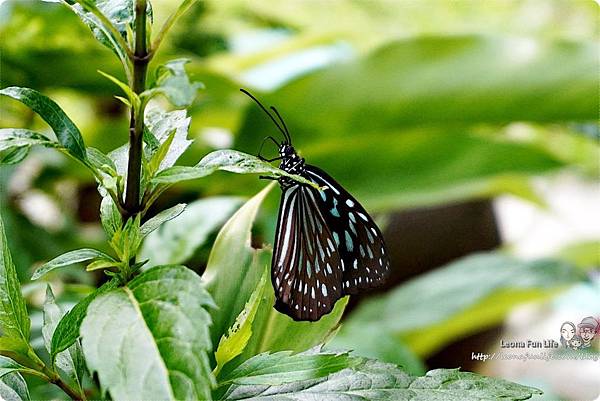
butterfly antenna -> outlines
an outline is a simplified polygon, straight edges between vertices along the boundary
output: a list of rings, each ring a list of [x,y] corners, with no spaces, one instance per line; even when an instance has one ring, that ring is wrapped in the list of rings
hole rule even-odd
[[[276,113],[276,115],[280,121],[283,126],[285,133],[286,138],[291,145],[291,137],[289,133],[289,131],[283,119],[277,109],[273,106],[269,107]]]
[[[288,137],[283,129],[272,115],[262,104],[259,100],[250,93],[244,89],[240,89],[240,91],[248,96],[258,104],[263,111],[267,114],[277,127],[282,134],[283,134],[287,141]]]

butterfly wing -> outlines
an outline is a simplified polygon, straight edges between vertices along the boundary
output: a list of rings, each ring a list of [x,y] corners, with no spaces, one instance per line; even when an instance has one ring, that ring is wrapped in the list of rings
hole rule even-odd
[[[354,294],[361,290],[377,287],[382,284],[389,272],[390,262],[381,231],[359,202],[330,176],[318,167],[306,165],[305,176],[325,189],[319,191],[315,190],[319,194],[318,203],[345,266],[342,279],[343,294]]]
[[[332,233],[318,204],[318,191],[314,188],[302,185],[293,185],[283,190],[279,212],[272,264],[272,283],[274,287],[276,299],[275,308],[296,320],[306,320],[315,321],[332,310],[335,303],[342,295],[342,279],[343,261],[335,245]]]

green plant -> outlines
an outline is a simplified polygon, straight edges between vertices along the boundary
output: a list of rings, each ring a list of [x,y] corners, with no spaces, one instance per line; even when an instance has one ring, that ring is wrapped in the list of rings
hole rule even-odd
[[[268,186],[242,206],[225,224],[213,244],[206,271],[201,278],[183,265],[161,264],[141,246],[148,235],[187,212],[183,203],[148,217],[148,210],[167,188],[181,181],[206,177],[218,170],[291,178],[309,185],[302,177],[290,175],[250,155],[232,150],[211,152],[191,168],[174,164],[191,142],[186,138],[189,121],[185,109],[190,106],[201,86],[186,75],[185,60],[171,60],[155,68],[154,76],[149,78],[148,67],[172,25],[195,1],[185,0],[151,41],[152,9],[148,0],[103,2],[91,0],[66,1],[100,41],[116,54],[123,68],[125,82],[109,74],[100,73],[120,88],[124,95],[116,97],[130,108],[129,142],[107,154],[85,145],[79,130],[56,103],[35,90],[21,87],[3,88],[0,93],[23,103],[45,120],[57,136],[55,140],[28,129],[0,129],[0,153],[3,163],[17,163],[27,156],[31,146],[53,147],[77,161],[95,177],[102,200],[99,214],[113,254],[88,248],[67,252],[44,264],[32,276],[37,280],[52,271],[73,264],[86,262],[88,271],[101,270],[111,278],[64,314],[47,286],[42,333],[49,358],[37,354],[30,342],[30,320],[0,218],[0,354],[0,396],[26,400],[29,396],[21,374],[30,375],[58,386],[73,399],[102,398],[108,392],[113,400],[154,399],[261,399],[265,393],[277,398],[372,399],[426,398],[434,394],[444,399],[459,400],[481,398],[526,399],[539,392],[533,388],[457,370],[436,370],[417,378],[397,366],[339,351],[325,351],[321,347],[335,332],[348,299],[340,300],[333,312],[316,323],[293,321],[272,309],[273,293],[268,278],[271,249],[255,249],[250,244],[251,228],[260,205],[273,185]],[[168,111],[163,103],[149,101],[161,94],[176,110]],[[237,207],[239,200],[227,200]]]

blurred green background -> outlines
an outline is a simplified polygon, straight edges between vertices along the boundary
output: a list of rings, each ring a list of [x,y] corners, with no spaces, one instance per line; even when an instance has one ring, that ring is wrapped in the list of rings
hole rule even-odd
[[[374,213],[383,230],[392,256],[393,276],[385,289],[351,300],[342,328],[331,344],[404,365],[414,373],[437,367],[459,367],[534,385],[546,391],[545,399],[593,399],[600,394],[600,365],[591,361],[472,361],[471,353],[497,350],[501,339],[558,338],[561,322],[600,315],[600,214],[598,110],[600,13],[597,2],[578,0],[470,1],[258,1],[217,0],[198,3],[176,25],[153,65],[178,57],[189,57],[188,74],[205,84],[190,111],[192,144],[180,162],[191,166],[212,149],[235,148],[255,155],[264,136],[278,134],[270,122],[238,89],[243,86],[282,112],[297,148],[310,163],[323,167]],[[87,144],[107,152],[126,142],[128,117],[125,107],[113,97],[118,89],[95,71],[101,70],[123,79],[117,58],[94,40],[90,32],[68,8],[56,3],[28,0],[0,0],[0,86],[18,85],[36,88],[57,101],[80,128]],[[98,220],[99,199],[93,177],[70,161],[49,149],[36,149],[21,165],[0,167],[0,203],[13,256],[24,284],[36,266],[65,251],[83,246],[107,249]],[[187,226],[173,225],[148,238],[142,254],[153,262],[184,262],[201,272],[217,230],[243,201],[266,184],[253,176],[218,173],[207,178],[178,185],[163,195],[154,211],[183,201],[192,202]],[[72,268],[49,277],[63,302],[74,302],[105,278]],[[1,127],[21,127],[50,132],[29,109],[4,97],[0,99]],[[271,243],[279,195],[273,190],[261,212],[253,241],[256,247]],[[159,26],[179,3],[174,0],[153,0],[155,26]],[[24,285],[33,309],[43,301],[43,283]],[[168,250],[155,255],[155,243],[168,244]]]

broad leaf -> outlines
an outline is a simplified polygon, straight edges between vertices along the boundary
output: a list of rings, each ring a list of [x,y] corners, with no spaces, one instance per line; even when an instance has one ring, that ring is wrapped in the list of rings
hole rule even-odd
[[[55,269],[99,258],[103,259],[114,260],[113,258],[103,252],[93,249],[85,248],[68,252],[59,256],[44,264],[35,271],[32,276],[32,280],[35,280]]]
[[[65,350],[74,344],[80,336],[80,327],[83,320],[86,315],[89,304],[97,297],[102,294],[117,287],[118,281],[114,279],[103,285],[80,301],[68,312],[67,312],[59,322],[53,334],[51,344],[51,357],[54,358],[59,353]]]
[[[57,354],[55,360],[56,366],[72,378],[80,391],[82,388],[82,381],[86,370],[80,343],[77,341],[66,350]],[[47,351],[51,354],[51,345],[54,332],[59,322],[62,318],[64,314],[59,305],[56,303],[55,298],[50,286],[46,286],[46,298],[43,307],[43,319],[42,334]]]
[[[469,256],[411,280],[388,293],[365,301],[350,315],[340,332],[346,339],[345,346],[351,346],[349,342],[352,337],[357,343],[363,342],[361,336],[352,336],[352,327],[359,325],[376,330],[380,328],[406,339],[411,349],[422,355],[428,354],[448,341],[499,322],[516,303],[539,299],[581,279],[583,274],[565,263],[548,260],[525,262],[500,254],[490,253]]]
[[[277,365],[267,364],[259,366],[259,372],[272,369],[273,375],[262,381],[260,377],[255,380],[252,376],[256,371],[249,371],[247,379],[243,377],[235,379],[233,383],[227,390],[223,400],[275,400],[298,401],[322,399],[331,400],[370,400],[389,401],[404,400],[453,401],[476,400],[524,400],[541,393],[539,390],[500,379],[486,377],[473,373],[447,369],[434,370],[421,377],[413,377],[395,365],[359,358],[348,358],[354,365],[326,376],[309,378],[302,380],[302,372],[297,372],[300,380],[286,381],[294,374],[288,370],[277,374]],[[255,359],[259,362],[265,358],[262,354],[246,362],[251,365]],[[295,359],[308,358],[312,356],[297,355]],[[275,360],[274,363],[282,364],[282,361]],[[283,384],[276,382],[281,378]]]
[[[114,400],[150,400],[211,399],[210,390],[214,382],[209,363],[208,353],[212,350],[209,333],[210,317],[205,308],[214,305],[197,275],[183,266],[157,266],[138,276],[124,287],[105,293],[92,302],[81,327],[83,350],[90,370],[97,373],[103,390],[108,390]]]
[[[9,87],[4,89],[0,90],[0,94],[8,96],[21,102],[30,108],[46,121],[53,130],[62,146],[74,157],[81,161],[86,162],[86,151],[83,139],[78,129],[59,106],[52,100],[33,89],[17,87]]]
[[[268,272],[266,268],[264,273],[242,312],[237,317],[233,326],[229,328],[227,334],[222,336],[219,342],[215,355],[215,359],[217,363],[215,370],[215,375],[217,375],[226,363],[227,363],[242,353],[249,341],[252,335],[252,325],[256,315],[260,302],[260,298],[268,284]]]
[[[211,337],[213,344],[217,344],[219,339],[234,323],[236,318],[243,309],[257,285],[270,258],[270,252],[254,249],[251,245],[251,228],[259,208],[264,199],[274,185],[269,185],[251,199],[235,213],[221,229],[213,246],[206,269],[202,277],[204,283],[219,309],[211,312],[213,323],[211,327]]]
[[[150,97],[159,94],[164,95],[169,101],[173,105],[178,108],[185,108],[190,106],[193,102],[196,96],[197,90],[204,87],[203,83],[191,82],[185,70],[185,65],[191,60],[185,59],[172,60],[157,68],[156,79],[152,88],[145,92],[145,95]]]
[[[30,335],[30,322],[24,298],[21,293],[21,289],[15,266],[12,260],[4,229],[4,224],[0,215],[0,329],[2,336],[10,338],[26,344],[28,343]]]
[[[313,182],[308,180],[303,177],[285,172],[254,156],[233,150],[219,150],[211,153],[206,156],[194,167],[177,166],[164,170],[151,180],[156,183],[173,183],[186,180],[201,178],[220,170],[232,172],[240,174],[261,174],[272,178],[287,177],[295,180],[301,183],[316,186]]]
[[[164,223],[173,219],[180,215],[184,210],[186,208],[186,204],[178,204],[170,208],[162,211],[144,223],[140,228],[140,233],[143,238],[158,228]]]
[[[19,373],[11,373],[0,378],[0,399],[7,401],[30,401],[29,390],[28,392],[27,384],[23,378]]]
[[[221,227],[224,223],[242,203],[243,199],[238,197],[212,197],[191,202],[180,215],[165,223],[157,230],[146,237],[140,252],[140,260],[148,259],[150,265],[171,264],[182,263],[190,259],[196,250],[205,244],[211,234]]]
[[[219,381],[219,388],[233,383],[237,385],[280,385],[293,382],[321,378],[350,367],[356,366],[362,361],[358,358],[352,358],[346,353],[321,352],[319,348],[295,355],[290,351],[285,351],[274,353],[265,353],[255,356],[221,377]]]

